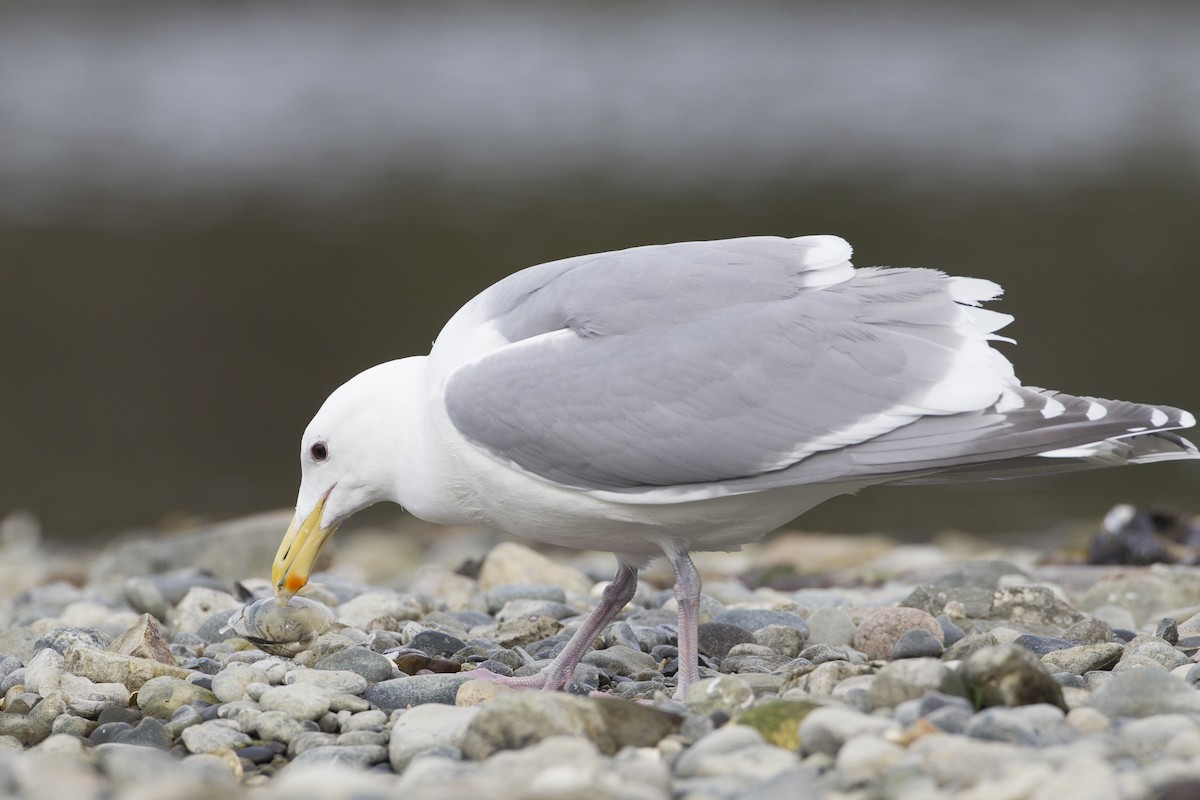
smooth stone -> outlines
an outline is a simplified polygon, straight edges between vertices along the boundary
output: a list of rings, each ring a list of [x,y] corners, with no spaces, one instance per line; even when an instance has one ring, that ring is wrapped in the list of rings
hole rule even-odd
[[[261,739],[289,744],[296,738],[308,730],[301,721],[282,711],[263,711],[256,720],[256,732]]]
[[[130,744],[128,743],[97,743],[90,750],[101,773],[109,780],[114,788],[113,796],[123,796],[135,787],[145,787],[163,781],[164,776],[173,774],[179,765],[179,760],[161,749]]]
[[[957,709],[965,713],[968,718],[975,712],[974,706],[965,697],[936,692],[929,692],[919,698],[905,701],[897,705],[893,714],[893,718],[902,725],[907,726],[914,724],[919,718],[927,718],[945,709]]]
[[[330,745],[310,748],[296,755],[291,763],[295,765],[318,764],[323,766],[344,765],[362,768],[366,768],[386,761],[388,757],[388,748],[378,745]]]
[[[422,651],[432,656],[448,658],[466,647],[466,642],[455,636],[444,632],[433,630],[421,630],[408,642],[408,646]]]
[[[461,750],[468,727],[480,710],[475,707],[466,708],[433,704],[427,704],[414,707],[400,714],[391,728],[388,746],[388,758],[393,770],[398,774],[403,772],[414,758],[432,749],[447,746]]]
[[[752,632],[742,627],[724,622],[707,622],[698,625],[698,648],[700,653],[716,660],[723,659],[734,645],[753,642],[755,637]]]
[[[920,628],[907,631],[902,635],[893,648],[890,657],[894,660],[931,657],[936,658],[940,657],[944,650],[942,642],[927,630]]]
[[[409,676],[379,682],[370,686],[362,693],[362,697],[386,713],[402,708],[429,703],[438,703],[454,705],[459,687],[464,683],[472,679],[468,672],[454,674],[436,674]]]
[[[372,684],[390,680],[396,677],[397,671],[395,664],[384,655],[375,652],[365,647],[349,647],[322,657],[313,664],[314,668],[320,670],[342,670],[356,673]]]
[[[939,692],[945,694],[965,696],[966,692],[961,679],[957,673],[936,658],[914,658],[888,663],[878,671],[871,682],[867,694],[868,709],[893,708],[906,701],[920,698],[928,692]]]
[[[615,645],[606,649],[589,651],[583,658],[584,663],[593,665],[603,670],[617,675],[630,676],[646,670],[657,671],[659,664],[652,656],[639,650],[635,650],[622,645]]]
[[[845,742],[858,734],[881,735],[893,724],[891,720],[859,712],[848,708],[835,706],[827,706],[814,709],[804,717],[800,724],[799,733],[803,748],[808,753],[820,753],[835,756]]]
[[[263,711],[280,711],[300,720],[316,720],[329,711],[331,699],[329,691],[321,686],[307,683],[295,683],[289,685],[269,687],[261,695],[258,700]]]
[[[250,745],[251,739],[226,720],[213,720],[189,727],[182,731],[181,740],[190,753],[214,753],[226,750],[233,750]]]
[[[808,645],[799,653],[798,658],[807,660],[816,665],[834,661],[843,661],[855,664],[866,664],[869,659],[864,653],[847,646],[836,646],[825,644]]]
[[[758,644],[769,648],[776,653],[790,659],[797,657],[800,652],[804,647],[806,642],[802,632],[789,626],[767,625],[753,632],[753,641]]]
[[[1086,644],[1109,643],[1113,638],[1113,627],[1103,620],[1092,617],[1087,617],[1061,632],[1060,637],[1076,644]]]
[[[956,624],[946,614],[940,614],[935,617],[942,628],[944,647],[948,648],[956,643],[965,637],[966,633],[963,628]]]
[[[870,612],[859,622],[853,642],[854,648],[866,654],[868,658],[874,660],[887,659],[904,633],[917,628],[926,630],[941,643],[943,634],[941,626],[933,616],[926,612],[915,608],[901,607],[886,607],[876,609]]]
[[[95,721],[71,714],[65,714],[55,718],[51,727],[51,735],[60,734],[66,734],[80,739],[87,738],[98,725]]]
[[[980,709],[995,706],[1015,706],[1039,703],[1050,703],[1065,711],[1066,707],[1061,688],[1034,653],[1018,646],[1010,644],[984,648],[970,654],[959,666],[958,673],[967,694]]]
[[[420,619],[428,610],[419,596],[384,590],[371,590],[344,602],[335,609],[338,623],[365,631],[369,630],[372,622],[378,619],[388,617],[399,621]]]
[[[488,551],[480,567],[478,579],[478,588],[485,593],[499,586],[517,584],[544,584],[560,587],[568,594],[588,595],[594,582],[579,570],[560,564],[524,545],[514,542],[501,542]]]
[[[241,601],[228,592],[203,586],[192,586],[174,609],[172,622],[174,630],[197,633],[206,622],[221,615],[226,619],[244,605]]]
[[[674,772],[681,778],[729,776],[748,781],[759,781],[767,779],[797,765],[798,759],[794,752],[765,743],[755,730],[741,726],[727,726],[704,737],[681,755],[674,765]],[[744,735],[744,730],[753,733],[753,739]]]
[[[1064,712],[1055,706],[1046,703],[1016,707],[997,706],[985,709],[974,715],[966,727],[965,733],[969,737],[994,741],[1008,742],[1025,746],[1036,747],[1066,744],[1078,737],[1080,733],[1066,722]]]
[[[1079,645],[1046,653],[1041,659],[1043,664],[1052,669],[1077,675],[1082,675],[1089,671],[1111,669],[1120,659],[1124,651],[1124,646],[1118,643],[1105,642]]]
[[[478,708],[478,713],[470,723],[461,749],[468,758],[481,760],[501,750],[519,749],[531,743],[556,735],[581,736],[592,741],[601,752],[611,755],[626,746],[649,747],[679,729],[682,719],[677,715],[634,703],[605,698],[583,698],[560,694],[515,692],[499,695]]]
[[[884,783],[888,772],[905,754],[905,750],[897,745],[868,734],[853,737],[846,741],[836,756],[836,767],[840,785],[846,789],[852,789],[877,785]]]
[[[746,709],[754,702],[755,694],[750,685],[738,675],[723,675],[718,677],[703,679],[689,687],[684,696],[684,703],[692,713],[707,715],[719,711],[731,716]]]
[[[26,690],[44,695],[54,691],[58,690],[64,673],[63,665],[65,660],[60,653],[52,648],[47,647],[37,651],[24,669],[23,684]]]
[[[390,716],[377,709],[370,709],[355,713],[343,724],[342,730],[347,732],[357,730],[383,730],[388,724]]]
[[[732,608],[721,611],[713,618],[712,622],[727,624],[736,626],[752,633],[769,625],[779,625],[793,628],[801,632],[804,637],[808,638],[808,625],[804,618],[796,614],[770,609]]]
[[[1170,670],[1190,662],[1189,658],[1170,644],[1159,638],[1138,636],[1127,645],[1120,661],[1112,668],[1114,672],[1120,672],[1139,666],[1158,666]]]
[[[567,598],[564,589],[557,585],[545,583],[540,584],[524,583],[511,584],[494,586],[485,593],[485,601],[489,613],[494,615],[502,609],[508,602],[519,599],[545,601],[565,603]]]
[[[816,644],[824,644],[838,646],[848,646],[852,644],[857,627],[851,618],[843,609],[835,607],[814,608],[807,617],[808,630],[807,643],[811,645]]]
[[[366,679],[357,673],[349,670],[306,669],[296,669],[288,672],[284,680],[285,685],[309,684],[317,686],[331,693],[359,695],[371,684]]]
[[[196,703],[216,704],[218,700],[211,691],[174,677],[163,676],[149,679],[138,689],[137,704],[145,715],[167,719],[181,706]]]
[[[173,743],[173,738],[162,721],[152,717],[145,717],[131,728],[117,733],[111,740],[116,743],[134,745],[154,748],[162,750],[169,750]]]
[[[213,676],[211,683],[211,690],[218,700],[223,703],[238,700],[246,695],[246,691],[250,684],[261,681],[263,673],[246,664],[233,663],[224,667],[217,675]]]
[[[999,640],[989,632],[973,632],[966,634],[963,638],[946,648],[943,659],[947,661],[959,661],[964,660],[974,653],[989,647],[993,647],[1000,644]]]
[[[184,728],[197,724],[204,721],[202,714],[196,707],[189,705],[185,705],[180,707],[173,712],[167,721],[164,726],[173,738],[177,738]]]
[[[1025,648],[1040,657],[1052,652],[1073,647],[1074,643],[1068,640],[1054,637],[1023,634],[1014,639],[1012,643]]]
[[[1200,694],[1181,679],[1160,669],[1150,669],[1142,668],[1114,674],[1094,690],[1088,705],[1111,719],[1122,717],[1141,718],[1164,714],[1193,712],[1200,711]]]
[[[1144,620],[1154,619],[1155,614],[1168,609],[1180,608],[1196,604],[1200,599],[1200,582],[1180,571],[1173,572],[1169,575],[1148,570],[1143,570],[1099,579],[1078,597],[1080,607],[1111,622],[1109,618],[1100,614],[1098,609],[1108,606],[1124,608],[1134,621],[1134,626],[1122,624],[1118,627],[1133,627]]]

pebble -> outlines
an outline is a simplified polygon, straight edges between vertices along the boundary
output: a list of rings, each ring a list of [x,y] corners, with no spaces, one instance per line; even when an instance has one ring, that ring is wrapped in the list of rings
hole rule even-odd
[[[13,797],[183,796],[373,798],[434,793],[478,797],[715,800],[804,796],[1066,800],[1077,797],[1166,797],[1168,789],[1186,793],[1200,755],[1200,669],[1190,660],[1200,646],[1200,582],[1183,567],[1030,567],[998,559],[957,563],[925,545],[917,561],[896,551],[831,589],[751,589],[733,578],[737,559],[761,557],[759,546],[706,563],[700,634],[703,679],[679,702],[671,698],[678,657],[673,596],[651,572],[620,619],[600,632],[565,693],[521,692],[460,670],[481,666],[502,673],[528,674],[563,647],[600,589],[594,560],[550,559],[522,545],[503,544],[487,552],[478,574],[428,567],[410,585],[370,586],[327,572],[311,595],[330,606],[339,622],[293,657],[273,656],[218,630],[243,600],[229,579],[183,567],[158,574],[95,575],[96,584],[47,583],[17,598],[0,596],[0,786]],[[264,598],[271,587],[255,578],[245,588]]]
[[[912,629],[923,629],[932,635],[940,644],[944,640],[941,626],[933,616],[919,609],[903,607],[887,607],[873,610],[861,620],[857,627],[853,642],[854,648],[866,654],[869,659],[880,660],[889,658],[893,650],[903,635]]]

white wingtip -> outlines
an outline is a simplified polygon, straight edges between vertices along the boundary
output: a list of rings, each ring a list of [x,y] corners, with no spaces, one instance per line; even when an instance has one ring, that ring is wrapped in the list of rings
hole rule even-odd
[[[848,264],[853,254],[853,247],[844,239],[834,235],[810,235],[791,239],[798,252],[798,259],[803,270],[819,270]]]

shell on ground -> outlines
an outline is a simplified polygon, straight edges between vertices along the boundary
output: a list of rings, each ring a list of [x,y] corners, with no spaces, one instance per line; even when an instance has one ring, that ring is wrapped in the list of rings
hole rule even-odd
[[[334,613],[321,603],[301,597],[293,597],[287,605],[280,606],[272,596],[245,605],[230,617],[227,623],[229,629],[264,651],[276,655],[292,656],[310,647],[321,634],[329,630],[334,619]]]

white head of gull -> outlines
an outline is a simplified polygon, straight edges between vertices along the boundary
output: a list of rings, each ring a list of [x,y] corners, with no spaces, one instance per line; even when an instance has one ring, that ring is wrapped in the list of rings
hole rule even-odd
[[[297,512],[274,562],[273,579],[281,603],[306,584],[318,553],[340,523],[359,509],[390,500],[429,522],[480,525],[541,542],[614,552],[619,566],[596,608],[559,655],[536,676],[496,679],[517,686],[563,688],[593,640],[635,594],[637,570],[653,556],[666,555],[674,568],[679,611],[679,696],[698,679],[697,626],[700,581],[688,551],[736,549],[830,498],[878,483],[950,482],[1199,457],[1195,446],[1169,431],[1194,425],[1192,414],[1174,408],[1074,396],[1020,385],[1008,360],[989,344],[1011,317],[978,307],[1002,293],[995,283],[916,268],[853,268],[849,243],[835,236],[757,237],[643,247],[546,263],[508,276],[467,303],[445,326],[430,353],[380,364],[334,390],[303,434]]]

